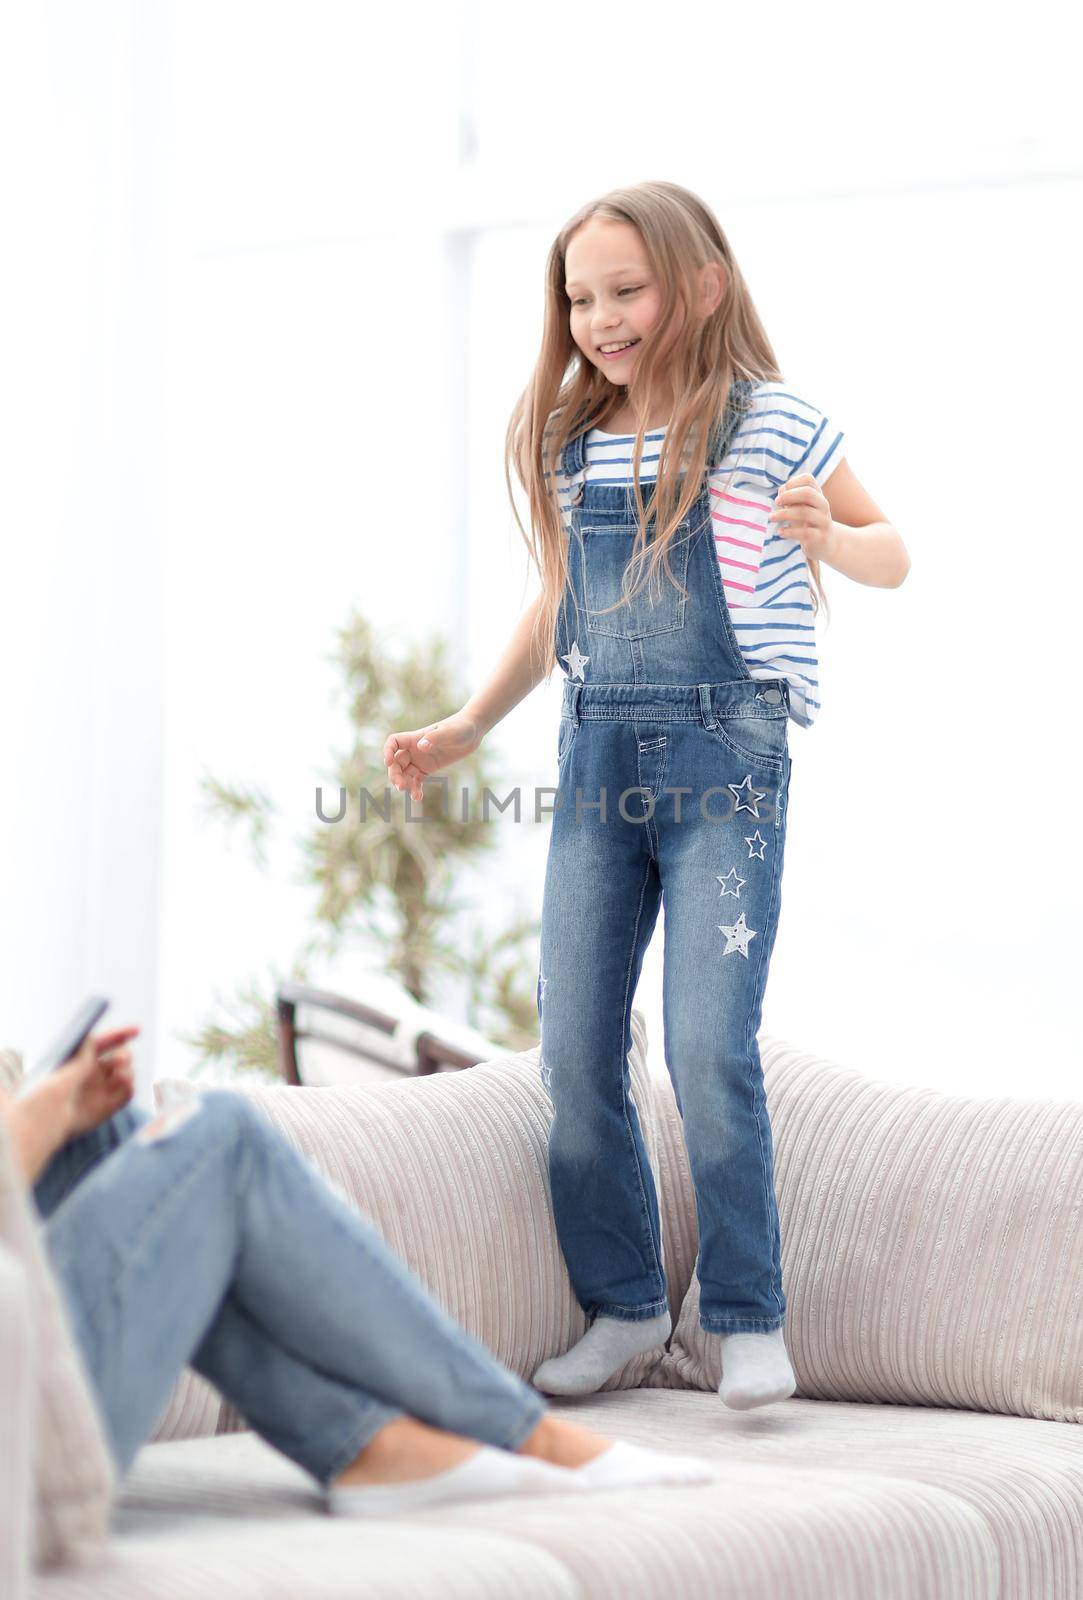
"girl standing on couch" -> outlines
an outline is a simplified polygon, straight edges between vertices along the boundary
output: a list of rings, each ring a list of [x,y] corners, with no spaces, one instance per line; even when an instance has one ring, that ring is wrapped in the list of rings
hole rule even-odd
[[[527,542],[543,583],[488,684],[458,712],[425,728],[389,736],[383,753],[391,781],[421,798],[424,776],[466,755],[559,659],[567,666],[557,756],[559,786],[544,889],[538,993],[542,1072],[553,1102],[549,1165],[555,1220],[574,1291],[592,1322],[581,1341],[535,1373],[535,1386],[554,1394],[592,1393],[631,1358],[664,1343],[671,1331],[656,1191],[629,1085],[630,1016],[638,975],[664,897],[664,1051],[683,1122],[699,1222],[700,1325],[721,1337],[723,1402],[739,1410],[787,1397],[796,1387],[783,1336],[785,1309],[772,1152],[757,1034],[779,912],[790,773],[788,720],[810,727],[819,708],[812,587],[822,561],[864,585],[898,587],[910,563],[901,539],[843,461],[842,435],[813,404],[787,386],[726,238],[708,206],[676,184],[652,182],[613,192],[582,207],[558,233],[548,260],[542,352],[508,429],[508,453],[528,494],[534,535]]]

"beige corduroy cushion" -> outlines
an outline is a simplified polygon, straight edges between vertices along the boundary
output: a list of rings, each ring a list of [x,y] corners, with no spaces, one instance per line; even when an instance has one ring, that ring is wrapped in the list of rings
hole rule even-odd
[[[761,1035],[765,1090],[773,1131],[786,1312],[785,1335],[801,1398],[944,1406],[1060,1421],[1083,1420],[1083,1102],[958,1097],[927,1088],[891,1085]],[[699,1282],[694,1276],[657,1381],[701,1389],[716,1389],[720,1379],[720,1340],[699,1327]]]
[[[100,1553],[106,1539],[115,1476],[85,1370],[69,1328],[60,1293],[45,1252],[40,1223],[28,1198],[7,1124],[0,1117],[0,1240],[21,1264],[28,1282],[35,1357],[33,1424],[34,1489],[33,1540],[35,1564],[44,1567],[91,1559]]]
[[[93,1584],[43,1590],[34,1600],[267,1600],[344,1600],[349,1597],[462,1600],[1078,1600],[1083,1592],[1083,1528],[1079,1514],[1083,1431],[1051,1423],[949,1409],[792,1401],[751,1414],[728,1411],[714,1394],[644,1390],[582,1397],[568,1414],[576,1423],[639,1446],[711,1459],[717,1481],[684,1489],[650,1484],[592,1493],[455,1503],[414,1517],[366,1522],[320,1516],[318,1488],[292,1463],[247,1436],[195,1440],[141,1453],[124,1496],[122,1535],[113,1545],[113,1566]]]
[[[547,1144],[552,1107],[538,1071],[539,1048],[458,1071],[370,1087],[290,1088],[247,1084],[234,1091],[245,1094],[380,1233],[455,1319],[528,1383],[542,1361],[567,1349],[585,1333],[589,1321],[575,1298],[555,1233],[548,1180]],[[659,1170],[659,1143],[653,1082],[647,1070],[645,1026],[640,1012],[632,1010],[631,1088],[652,1170]],[[156,1436],[173,1438],[208,1430],[207,1394],[188,1373],[176,1389]],[[662,1345],[629,1362],[604,1385],[606,1391],[639,1386],[662,1360]],[[158,1099],[192,1090],[186,1080],[165,1080],[155,1086]]]

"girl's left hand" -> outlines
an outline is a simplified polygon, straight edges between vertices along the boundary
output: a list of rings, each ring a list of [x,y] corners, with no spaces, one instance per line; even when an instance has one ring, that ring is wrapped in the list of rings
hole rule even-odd
[[[786,536],[800,543],[806,556],[817,560],[827,558],[834,536],[834,525],[829,502],[811,473],[802,473],[791,479],[781,487],[776,496],[775,505],[768,518],[779,530],[785,525]]]

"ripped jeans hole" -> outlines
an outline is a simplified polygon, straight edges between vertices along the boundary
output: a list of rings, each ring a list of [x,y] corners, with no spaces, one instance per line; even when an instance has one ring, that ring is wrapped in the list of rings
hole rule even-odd
[[[168,1104],[150,1121],[142,1125],[133,1137],[136,1143],[147,1145],[163,1142],[169,1138],[198,1111],[202,1103],[202,1097],[197,1094],[188,1098],[175,1100]]]

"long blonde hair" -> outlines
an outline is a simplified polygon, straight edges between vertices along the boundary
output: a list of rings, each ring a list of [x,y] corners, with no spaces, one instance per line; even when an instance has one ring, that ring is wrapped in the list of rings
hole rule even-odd
[[[702,487],[713,425],[724,416],[734,378],[781,382],[778,363],[724,232],[710,208],[692,192],[674,183],[655,181],[616,189],[583,205],[559,230],[547,258],[542,344],[530,381],[517,402],[506,433],[505,477],[516,521],[541,578],[542,592],[532,643],[548,679],[556,665],[554,630],[568,576],[567,541],[555,478],[564,446],[588,427],[601,426],[626,398],[638,418],[632,469],[638,526],[636,542],[625,575],[625,594],[648,560],[645,526],[653,515],[656,529],[644,581],[653,583],[663,563],[668,581],[674,581],[666,553]],[[630,223],[637,228],[662,292],[660,318],[643,343],[626,392],[619,389],[583,357],[569,330],[570,301],[564,288],[566,251],[575,232],[593,217]],[[655,395],[670,391],[675,400],[665,432],[652,497],[645,504],[639,479],[645,433],[643,419],[651,415]],[[717,308],[702,321],[697,315],[700,268],[712,262],[723,266],[727,283]],[[512,465],[529,499],[531,530],[528,534],[516,510],[511,475]],[[815,586],[814,615],[820,598],[828,607],[817,560],[808,559]],[[663,360],[657,351],[671,333],[675,341]]]

